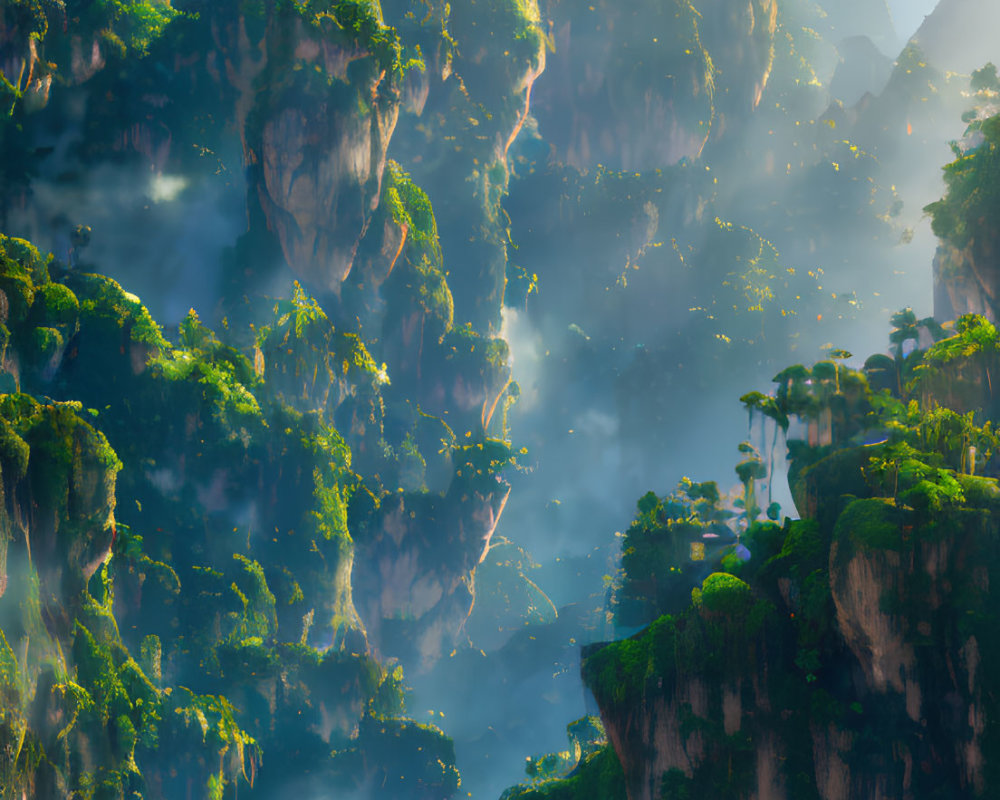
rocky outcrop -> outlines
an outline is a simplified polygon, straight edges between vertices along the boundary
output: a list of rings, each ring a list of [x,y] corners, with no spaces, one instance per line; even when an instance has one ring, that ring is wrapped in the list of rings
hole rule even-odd
[[[109,554],[115,535],[114,513],[116,476],[121,465],[104,437],[79,417],[77,408],[69,404],[42,405],[25,395],[8,395],[4,398],[1,457],[4,507],[0,512],[0,545],[3,551],[0,562],[0,588],[8,585],[8,564],[14,565],[18,583],[23,582],[23,572],[31,565],[37,572],[45,608],[53,620],[63,619],[63,606],[70,604]],[[53,630],[54,635],[68,636],[69,630]]]
[[[589,7],[557,2],[545,4],[556,52],[549,60],[546,80],[539,85],[534,108],[542,133],[554,145],[560,159],[583,170],[601,164],[615,169],[638,170],[658,168],[698,156],[717,124],[720,128],[756,107],[770,76],[779,5],[771,0],[757,0],[744,4],[698,3],[641,4],[625,7],[609,2]]]
[[[983,565],[973,567],[968,558],[974,546],[967,537],[975,533],[931,539],[917,539],[911,548],[896,550],[851,546],[849,539],[855,531],[844,530],[845,537],[833,543],[830,576],[838,627],[861,672],[862,682],[876,704],[895,708],[897,714],[908,718],[891,742],[892,761],[907,767],[894,775],[876,776],[854,768],[845,771],[852,788],[847,795],[832,790],[826,797],[889,796],[909,796],[920,779],[912,770],[927,774],[929,761],[942,771],[954,771],[958,785],[977,797],[985,784],[983,750],[984,712],[978,640],[969,629],[949,631],[949,620],[962,613],[962,594],[988,592],[990,573]],[[919,536],[911,526],[902,525],[902,537]],[[840,752],[849,753],[854,747],[841,747]]]
[[[453,795],[459,782],[451,742],[438,729],[403,719],[402,667],[388,670],[373,657],[351,595],[355,548],[347,526],[349,496],[372,497],[350,468],[351,451],[328,419],[374,401],[383,376],[356,335],[335,332],[322,310],[299,289],[275,308],[276,319],[259,338],[253,360],[223,343],[190,312],[171,348],[141,303],[109,278],[60,267],[25,242],[0,237],[0,313],[5,349],[25,365],[19,376],[26,390],[63,394],[72,385],[74,401],[40,403],[27,394],[0,394],[0,684],[5,724],[0,726],[0,777],[27,796],[69,796],[99,773],[109,796],[126,784],[153,797],[203,796],[242,781],[266,797],[284,795],[304,773],[353,793],[391,780],[390,798],[441,798]],[[404,586],[405,562],[379,587],[392,614],[427,610],[427,589],[467,600],[460,612],[433,617],[439,629],[468,615],[472,571],[491,537],[509,488],[490,477],[461,481],[462,494],[441,505],[450,549],[421,560],[422,575]],[[428,526],[401,515],[418,533],[401,544],[418,552]],[[15,761],[19,739],[47,757],[28,763]],[[420,644],[435,654],[454,637],[432,631]],[[266,748],[284,768],[258,773],[260,747]],[[125,462],[118,490],[130,499],[114,521],[116,474]],[[66,336],[51,374],[47,341]]]
[[[236,12],[225,6],[213,7],[194,20],[185,20],[185,44],[193,49],[174,58],[173,92],[164,99],[170,107],[189,100],[179,94],[186,89],[212,120],[209,142],[223,135],[230,124],[239,134],[248,175],[247,200],[252,214],[277,240],[286,263],[313,291],[337,295],[378,202],[387,149],[398,114],[400,66],[397,37],[383,26],[374,8],[360,7],[338,11],[342,18],[286,8]],[[189,133],[166,117],[166,128],[178,127],[181,134]]]
[[[630,800],[656,800],[708,779],[721,796],[765,800],[789,797],[787,776],[779,766],[788,757],[789,743],[777,732],[780,708],[775,708],[767,663],[771,643],[747,607],[720,613],[703,604],[684,620],[661,619],[640,636],[619,645],[595,645],[584,649],[584,677],[598,700],[608,737],[621,763]],[[654,652],[650,671],[640,653],[647,642]],[[717,648],[712,654],[698,651],[699,646]],[[647,670],[644,678],[632,669]],[[615,660],[630,651],[616,667]]]
[[[920,719],[921,703],[920,687],[915,678],[915,652],[904,636],[904,622],[898,615],[886,613],[883,609],[884,597],[900,597],[904,574],[900,554],[893,551],[880,551],[869,554],[857,554],[843,565],[838,564],[839,543],[835,543],[831,552],[832,563],[836,566],[831,571],[832,596],[837,612],[837,621],[848,645],[860,665],[866,682],[875,692],[883,694],[889,691],[905,695],[907,715],[916,722]]]
[[[531,113],[537,80],[546,68],[547,58],[544,27],[536,0],[516,4],[491,0],[477,4],[419,3],[405,0],[384,3],[386,19],[399,29],[404,40],[419,44],[425,59],[426,71],[409,73],[405,91],[407,112],[400,116],[400,131],[393,143],[392,156],[408,169],[433,202],[459,323],[469,321],[480,333],[499,331],[508,256],[508,234],[501,203],[510,179],[509,153]]]
[[[934,314],[937,319],[946,320],[956,319],[963,314],[980,314],[995,322],[1000,316],[1000,264],[996,250],[996,242],[992,239],[978,242],[974,241],[961,248],[945,242],[939,245],[933,260]]]
[[[250,198],[260,203],[269,229],[277,234],[288,265],[313,288],[337,295],[352,266],[356,250],[378,204],[388,144],[396,123],[399,100],[395,71],[399,67],[371,52],[371,43],[354,42],[342,34],[334,21],[326,20],[317,27],[300,21],[265,40],[273,50],[279,35],[296,43],[291,56],[262,67],[272,76],[249,114],[244,133],[245,155],[250,168]]]
[[[44,109],[48,103],[53,80],[57,75],[64,84],[77,85],[85,83],[106,65],[110,49],[114,49],[110,18],[100,12],[91,13],[82,26],[80,17],[70,19],[62,3],[49,2],[33,3],[11,2],[0,11],[0,72],[20,94],[23,111],[30,114]]]
[[[789,800],[808,790],[824,800],[844,800],[919,797],[927,788],[948,787],[962,796],[980,796],[990,782],[989,678],[984,674],[983,655],[998,639],[985,620],[978,622],[999,562],[992,536],[982,524],[996,508],[994,483],[967,477],[962,484],[977,512],[940,509],[931,515],[903,509],[884,497],[852,500],[839,514],[825,550],[821,524],[793,523],[781,551],[758,568],[756,586],[771,598],[751,601],[749,588],[733,576],[710,576],[694,596],[694,606],[676,617],[663,617],[631,640],[585,649],[583,675],[598,702],[608,735],[621,762],[630,800],[651,800],[680,791],[713,791],[725,797]],[[709,582],[743,598],[724,606]]]
[[[461,643],[461,633],[474,601],[474,571],[486,554],[510,492],[510,485],[498,480],[490,489],[457,479],[451,490],[442,496],[401,492],[383,499],[381,505],[355,534],[358,557],[352,574],[355,602],[373,647],[381,654],[401,657],[424,673]]]
[[[105,19],[96,13],[60,23],[49,13],[47,37],[30,38],[19,26],[0,29],[0,62],[22,83],[24,112],[44,105],[54,69],[60,77],[53,125],[82,136],[77,148],[92,159],[134,157],[157,173],[170,172],[189,182],[204,178],[205,157],[215,163],[219,174],[246,169],[248,213],[257,236],[272,236],[285,264],[315,292],[336,297],[378,204],[388,144],[396,122],[402,74],[398,36],[383,24],[377,6],[347,4],[333,13],[318,13],[294,4],[216,4],[184,10],[194,13],[177,16],[175,10],[148,12],[164,17],[154,25],[151,17],[138,24],[120,9]],[[266,279],[278,267],[264,251],[251,254],[240,267]],[[243,191],[242,181],[226,180],[225,193]],[[75,87],[84,82],[90,89],[88,103]],[[104,70],[106,62],[123,68]]]

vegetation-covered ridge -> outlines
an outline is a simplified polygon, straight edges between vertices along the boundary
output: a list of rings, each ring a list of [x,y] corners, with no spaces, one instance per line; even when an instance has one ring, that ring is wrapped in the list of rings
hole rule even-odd
[[[1000,572],[998,437],[992,423],[992,378],[1000,342],[995,325],[976,315],[961,317],[949,331],[906,310],[894,316],[889,355],[873,355],[859,371],[833,360],[788,368],[775,377],[775,394],[752,393],[742,397],[766,454],[761,458],[752,447],[736,470],[745,490],[735,506],[721,500],[715,484],[684,481],[670,497],[644,496],[625,539],[615,610],[624,624],[651,623],[631,638],[586,649],[582,675],[601,709],[611,751],[624,771],[607,791],[635,798],[685,798],[702,793],[725,798],[867,796],[878,787],[896,797],[989,797],[999,778],[993,661],[1000,647],[990,588]],[[762,520],[748,484],[767,475],[768,449],[786,445],[791,488],[801,519]],[[572,778],[552,774],[539,786],[512,791],[515,797],[591,797],[579,778],[592,768],[583,760]],[[942,696],[956,708],[945,714]]]
[[[996,319],[998,310],[996,296],[998,278],[993,265],[998,244],[995,223],[1000,207],[996,186],[1000,168],[1000,117],[997,113],[997,99],[1000,86],[995,65],[989,63],[972,73],[969,94],[975,103],[962,117],[968,126],[962,139],[951,144],[955,159],[943,169],[947,192],[943,198],[925,207],[924,211],[931,216],[933,232],[939,237],[940,243],[934,264],[935,310],[938,315],[955,316],[965,311],[980,313]]]
[[[48,258],[20,239],[3,238],[1,390],[50,403],[74,403],[120,461],[115,546],[107,560],[112,611],[127,653],[137,654],[149,635],[158,637],[164,687],[183,687],[230,701],[239,725],[266,756],[250,790],[264,797],[325,782],[364,794],[381,785],[396,796],[448,797],[459,785],[449,738],[403,717],[401,658],[412,676],[470,641],[463,628],[474,601],[473,581],[510,492],[505,476],[527,452],[511,442],[507,414],[518,395],[506,342],[497,334],[504,270],[495,257],[488,267],[491,298],[470,304],[479,287],[467,281],[465,307],[456,308],[434,211],[415,164],[440,164],[474,195],[472,229],[501,259],[506,240],[500,203],[508,178],[505,155],[527,114],[527,95],[545,60],[538,4],[500,0],[452,13],[446,4],[382,4],[368,0],[89,3],[32,1],[5,4],[0,21],[3,115],[0,119],[0,230],[30,232],[58,255]],[[174,293],[165,270],[131,270],[133,259],[108,258],[101,235],[162,230],[130,215],[171,207],[198,227],[195,196],[209,220],[218,209],[240,207],[238,226],[211,223],[215,254],[199,234],[179,236],[163,248],[198,266],[198,306],[166,334],[130,289],[148,298]],[[458,172],[433,157],[390,161],[387,151],[404,100],[429,75],[445,100],[432,124],[457,129],[470,155]],[[103,228],[96,217],[113,213],[117,196],[86,204],[88,224],[43,221],[44,185],[96,174],[135,175],[127,183],[145,198]],[[148,758],[139,760],[143,791],[174,797]],[[236,778],[219,776],[218,791],[235,794]],[[61,137],[67,148],[53,156],[49,136]],[[158,249],[144,241],[136,261]],[[74,168],[46,171],[64,157]]]
[[[4,621],[0,649],[4,686],[2,796],[176,797],[272,796],[297,781],[336,781],[344,787],[387,782],[394,797],[448,797],[459,785],[452,744],[438,729],[405,718],[402,669],[371,654],[352,596],[351,569],[355,547],[347,519],[359,491],[377,510],[381,490],[351,471],[351,450],[331,422],[343,408],[370,409],[387,377],[355,335],[338,333],[315,302],[298,287],[290,300],[276,302],[272,324],[262,327],[249,354],[225,344],[191,312],[171,342],[136,298],[112,280],[61,265],[23,241],[0,236],[0,298],[4,395],[0,395],[0,469],[3,490],[0,610]]]

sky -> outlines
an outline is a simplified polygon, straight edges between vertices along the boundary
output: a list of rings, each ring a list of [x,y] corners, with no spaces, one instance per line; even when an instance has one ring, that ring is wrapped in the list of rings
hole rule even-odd
[[[896,31],[901,38],[907,38],[915,32],[922,22],[925,16],[931,13],[937,4],[937,0],[889,0],[889,5]]]

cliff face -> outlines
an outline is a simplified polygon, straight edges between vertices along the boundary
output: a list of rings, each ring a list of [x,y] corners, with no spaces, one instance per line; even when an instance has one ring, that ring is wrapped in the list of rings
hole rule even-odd
[[[906,796],[916,791],[930,764],[946,765],[964,791],[979,797],[985,789],[984,742],[986,703],[983,694],[979,645],[975,635],[960,630],[951,636],[941,629],[942,621],[951,615],[949,609],[962,601],[956,592],[989,590],[990,570],[967,561],[972,544],[961,539],[920,543],[904,557],[895,552],[856,553],[845,563],[831,568],[832,596],[837,612],[837,623],[871,693],[894,705],[896,714],[905,713],[914,730],[923,729],[917,741],[903,736],[891,742],[893,762],[903,766],[902,774],[883,777],[859,775],[857,770],[844,769],[835,785],[829,776],[823,797]],[[925,591],[919,614],[907,613],[913,606],[900,608],[896,601],[915,591]],[[840,555],[836,543],[831,553],[831,564],[836,566]],[[816,738],[817,754],[826,742]]]
[[[768,697],[760,695],[755,686],[744,686],[743,678],[715,684],[695,677],[678,684],[669,696],[659,698],[648,706],[642,715],[619,720],[611,714],[604,717],[608,737],[622,765],[629,798],[655,798],[670,796],[677,783],[709,764],[726,771],[728,780],[717,787],[719,791],[740,793],[724,795],[758,799],[788,797],[785,777],[778,766],[785,758],[785,746],[771,732],[758,726],[754,720],[768,705]],[[735,744],[731,749],[718,743],[727,737]],[[737,781],[741,782],[741,789],[736,789]]]
[[[797,798],[813,793],[822,799],[921,797],[928,786],[959,786],[963,796],[981,796],[987,783],[989,702],[985,695],[980,635],[965,621],[967,598],[987,595],[992,567],[973,567],[975,553],[983,556],[981,537],[992,537],[981,527],[930,534],[932,529],[897,521],[890,530],[898,542],[858,547],[854,539],[870,531],[872,509],[848,508],[841,516],[825,570],[811,573],[808,582],[786,577],[776,606],[766,610],[764,629],[731,620],[714,620],[702,610],[662,620],[633,641],[585,652],[585,677],[598,699],[609,738],[621,762],[630,799],[668,797],[685,786],[742,798]],[[808,647],[800,630],[795,648],[794,620],[816,612],[817,597],[824,612],[834,616],[826,641],[817,648]],[[703,648],[714,646],[721,665],[689,660]]]
[[[977,314],[985,316],[993,320],[997,319],[1000,285],[1000,271],[995,250],[996,242],[988,234],[984,241],[971,242],[963,248],[944,243],[939,246],[933,261],[934,299],[935,316],[941,319],[952,319],[965,314]]]
[[[272,437],[265,419],[207,417],[191,409],[182,425],[160,431],[167,452],[132,453],[156,461],[135,484],[159,503],[193,495],[188,530],[199,512],[300,533],[291,549],[312,542],[302,530],[316,531],[308,514],[337,515],[315,547],[324,557],[304,568],[321,602],[309,627],[300,619],[309,609],[277,605],[286,625],[304,627],[309,645],[338,644],[390,655],[412,654],[425,667],[457,643],[471,606],[473,573],[487,548],[509,488],[499,475],[508,458],[475,464],[488,484],[469,491],[468,477],[456,476],[452,449],[494,447],[507,433],[501,420],[512,396],[506,344],[466,326],[453,331],[456,312],[485,330],[498,329],[506,262],[499,203],[507,181],[507,153],[526,118],[532,84],[545,64],[536,6],[501,2],[451,15],[445,3],[426,19],[426,10],[386,6],[410,38],[405,47],[375,3],[347,3],[330,10],[311,3],[177,3],[181,13],[141,42],[124,36],[139,27],[111,14],[129,45],[85,77],[86,96],[66,82],[43,120],[66,128],[92,163],[120,162],[200,188],[208,186],[247,208],[247,229],[225,261],[221,307],[239,327],[238,345],[254,355],[252,369],[223,360],[244,388],[259,382],[261,402],[286,405],[306,417],[312,451]],[[424,518],[409,518],[405,560],[419,570],[385,599],[379,571],[387,556],[380,532],[357,551],[346,545],[348,490],[319,462],[324,478],[317,486],[305,467],[293,476],[278,466],[289,445],[313,464],[325,427],[337,427],[375,503],[401,487]],[[410,127],[430,125],[434,134],[413,151],[400,147],[419,171],[445,185],[451,207],[439,230],[429,199],[397,162],[386,162],[405,88]],[[47,351],[47,381],[87,383],[85,373],[106,343],[84,330],[70,357],[63,359],[67,335]],[[144,385],[150,411],[163,384],[145,368],[147,359],[163,352],[127,342],[134,374],[119,377],[123,393]],[[418,607],[422,626],[435,629],[438,644],[414,646],[399,636],[383,641],[383,623],[412,613]],[[206,434],[218,444],[237,437],[246,445],[228,462],[208,465],[200,455]],[[465,246],[471,234],[482,258],[455,250],[457,300],[446,277],[441,236]],[[215,354],[219,342],[190,320],[189,334]],[[350,580],[352,563],[363,577],[357,592],[364,619],[353,609]],[[300,279],[289,300],[275,301],[269,296],[293,277]],[[18,378],[28,369],[15,349],[7,352],[9,371]],[[64,47],[65,34],[49,20],[49,48]],[[210,539],[194,534],[188,552],[217,547]],[[282,518],[289,501],[306,510],[306,518]],[[362,502],[351,524],[369,525],[369,511]],[[89,19],[100,42],[105,21]],[[108,387],[88,386],[88,397],[96,398]],[[340,448],[329,463],[345,469]],[[34,224],[47,225],[42,212],[34,212]]]
[[[5,412],[4,451],[4,567],[0,582],[6,589],[8,581],[7,563],[15,564],[19,574],[27,561],[36,570],[46,611],[54,621],[63,616],[63,607],[74,599],[109,555],[114,538],[115,477],[121,465],[105,439],[79,417],[71,404],[42,406],[26,396],[10,394]],[[67,636],[70,631],[58,627],[52,632]]]
[[[486,554],[511,488],[506,482],[496,481],[492,489],[475,488],[458,481],[443,498],[400,493],[384,500],[377,514],[357,531],[359,555],[352,577],[358,612],[366,622],[368,634],[383,652],[397,654],[420,671],[427,671],[457,645],[474,602],[473,580],[476,568]]]
[[[274,23],[256,52],[240,53],[240,62],[253,64],[254,76],[240,75],[248,87],[261,80],[268,90],[255,96],[244,123],[244,155],[250,167],[249,200],[259,202],[269,229],[277,234],[286,262],[310,287],[336,295],[351,270],[357,248],[378,203],[387,150],[398,115],[400,68],[391,43],[353,41],[334,20],[327,19],[313,22]],[[370,52],[373,44],[387,48],[384,53]],[[274,51],[280,48],[292,50],[275,58]],[[368,26],[378,26],[377,19],[367,21]]]
[[[136,759],[147,768],[146,783],[162,796],[232,782],[244,769],[254,774],[258,764],[255,741],[236,725],[227,703],[177,687],[175,693],[160,691],[158,639],[155,659],[143,657],[143,668],[128,655],[115,623],[108,594],[95,598],[87,588],[91,579],[109,589],[108,565],[113,549],[123,545],[114,520],[116,476],[122,465],[104,437],[83,420],[80,403],[40,403],[26,394],[4,394],[0,400],[0,470],[3,488],[0,605],[5,621],[0,640],[0,685],[4,704],[0,769],[5,794],[42,797],[67,795],[89,785],[112,797],[142,785]],[[198,720],[216,730],[214,743],[201,741]],[[184,764],[184,776],[166,766]]]
[[[781,717],[780,698],[773,698],[768,663],[780,653],[767,631],[769,609],[748,604],[748,587],[736,578],[715,574],[707,578],[694,609],[682,619],[664,617],[616,653],[615,646],[596,645],[584,651],[584,674],[600,704],[608,738],[621,762],[629,799],[671,797],[687,785],[728,797],[766,798],[787,796],[787,776],[777,765],[787,760],[789,743],[776,734],[773,722]],[[642,700],[634,694],[638,680],[647,684]],[[644,650],[647,645],[652,659],[648,669]]]
[[[403,71],[397,35],[382,24],[377,5],[344,6],[335,14],[292,5],[222,3],[196,7],[181,15],[168,6],[67,11],[59,5],[31,7],[18,3],[0,20],[0,55],[5,73],[18,79],[17,113],[26,119],[46,107],[53,77],[57,75],[61,90],[45,117],[66,131],[83,131],[81,150],[101,159],[137,156],[156,172],[180,173],[190,180],[204,172],[205,156],[217,161],[219,171],[238,170],[237,161],[247,168],[246,201],[250,213],[275,237],[284,261],[313,291],[337,295],[379,200],[387,148],[396,122]],[[101,102],[73,97],[73,89],[80,85]]]
[[[722,128],[728,115],[732,123],[755,108],[769,79],[779,4],[765,0],[738,5],[703,2],[696,11],[691,3],[641,4],[625,8],[609,2],[590,7],[555,1],[545,5],[556,52],[549,59],[547,78],[536,92],[535,111],[543,135],[555,146],[559,159],[582,170],[599,165],[630,171],[661,167],[698,156],[716,125]]]
[[[989,601],[1000,563],[996,524],[1000,493],[992,473],[990,422],[979,428],[964,407],[993,361],[994,329],[983,319],[964,318],[952,338],[942,339],[924,354],[915,387],[927,406],[876,406],[864,377],[846,370],[837,392],[822,400],[824,364],[781,373],[777,397],[762,406],[776,422],[787,414],[828,421],[825,441],[791,443],[793,483],[803,520],[753,524],[743,533],[740,546],[717,562],[726,572],[713,573],[684,600],[692,570],[673,566],[662,580],[678,586],[657,593],[659,619],[630,639],[585,650],[583,674],[597,701],[630,798],[684,797],[695,792],[735,798],[901,798],[987,796],[995,778],[990,667],[998,642]],[[661,501],[650,494],[639,503],[640,518],[629,531],[623,564],[630,580],[645,575],[629,558],[659,559],[660,529],[686,518],[675,496]],[[890,429],[887,441],[865,445],[861,421]],[[704,485],[692,485],[690,498],[702,498]],[[664,551],[662,557],[677,564],[677,553]],[[959,403],[954,411],[932,401]]]
[[[186,85],[203,105],[219,97],[224,105],[207,111],[214,127],[209,136],[219,137],[229,125],[238,133],[247,170],[247,201],[252,217],[259,211],[262,224],[276,237],[286,263],[312,290],[337,295],[352,266],[355,253],[378,203],[388,144],[398,116],[400,70],[398,41],[372,7],[344,9],[341,18],[285,8],[248,7],[237,11],[224,5],[205,10],[197,20],[185,20],[179,37],[191,51],[175,54],[172,106],[186,101],[178,92]]]
[[[509,233],[501,204],[511,177],[508,152],[530,118],[536,81],[546,68],[547,55],[543,23],[536,0],[517,2],[494,0],[473,4],[427,3],[395,0],[383,4],[387,21],[398,28],[403,39],[420,45],[427,70],[408,74],[404,89],[406,103],[390,153],[411,171],[416,182],[425,189],[434,205],[444,253],[450,266],[449,284],[462,320],[469,320],[475,330],[483,334],[499,332],[509,252]]]
[[[957,160],[946,167],[945,178],[948,189],[945,198],[926,207],[932,218],[933,229],[941,240],[933,263],[935,314],[942,319],[951,318],[967,313],[981,314],[992,320],[997,319],[1000,285],[1000,271],[997,235],[993,225],[998,206],[995,178],[997,171],[996,153],[1000,143],[1000,130],[996,118],[982,119],[983,112],[975,110],[969,114],[973,119],[962,142],[955,145]],[[973,79],[973,87],[987,93],[996,88],[996,75],[985,69]]]

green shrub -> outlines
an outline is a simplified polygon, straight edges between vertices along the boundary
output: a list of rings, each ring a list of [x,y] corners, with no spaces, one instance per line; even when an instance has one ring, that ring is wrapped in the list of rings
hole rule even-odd
[[[720,572],[715,572],[706,577],[700,590],[695,590],[700,598],[701,605],[709,612],[724,614],[730,616],[736,616],[747,612],[752,601],[751,591],[748,584],[734,575]]]

